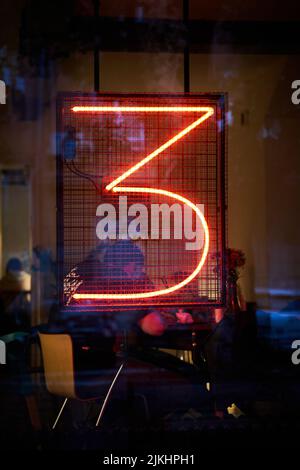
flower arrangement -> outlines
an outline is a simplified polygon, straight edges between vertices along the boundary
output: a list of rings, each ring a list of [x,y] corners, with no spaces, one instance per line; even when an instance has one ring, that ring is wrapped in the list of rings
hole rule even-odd
[[[240,287],[237,282],[240,276],[240,270],[244,267],[246,260],[245,253],[241,250],[228,248],[225,255],[226,257],[226,275],[227,297],[227,311],[233,312],[237,312],[246,309],[246,304],[241,291]],[[214,256],[214,259],[218,260],[220,256],[219,254]],[[217,261],[217,267],[214,269],[219,270],[218,262]]]
[[[229,248],[226,251],[226,263],[227,281],[230,282],[237,282],[240,276],[240,269],[245,265],[246,259],[244,252],[241,250]]]
[[[228,281],[236,282],[240,276],[240,269],[245,265],[246,259],[244,252],[242,250],[227,248],[225,256],[226,256],[226,277]],[[218,261],[220,258],[220,254],[214,254],[211,258],[217,261],[217,265],[214,272],[219,272],[219,265]]]
[[[240,276],[240,272],[241,268],[245,265],[246,259],[244,252],[241,250],[228,248],[226,251],[226,267],[227,295],[227,311],[232,313],[236,313],[247,308],[240,287],[237,282]]]

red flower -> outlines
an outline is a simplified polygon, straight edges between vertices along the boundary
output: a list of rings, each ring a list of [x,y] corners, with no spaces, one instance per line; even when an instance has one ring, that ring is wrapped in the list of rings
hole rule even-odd
[[[239,268],[241,268],[245,265],[246,259],[244,252],[241,250],[229,248],[226,251],[226,266],[227,280],[236,282],[239,277],[240,273],[239,272]],[[218,254],[212,256],[212,259],[216,260],[217,267],[215,269],[216,273],[218,270],[218,264],[219,266],[218,260],[221,256]]]

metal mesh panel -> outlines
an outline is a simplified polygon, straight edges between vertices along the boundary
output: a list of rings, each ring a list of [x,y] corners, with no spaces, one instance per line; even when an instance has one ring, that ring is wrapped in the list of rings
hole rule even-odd
[[[72,306],[85,305],[97,310],[110,307],[155,306],[221,304],[224,297],[223,255],[225,234],[224,181],[225,157],[224,134],[224,98],[219,95],[92,95],[70,94],[61,96],[58,102],[58,253],[61,299],[64,305]]]

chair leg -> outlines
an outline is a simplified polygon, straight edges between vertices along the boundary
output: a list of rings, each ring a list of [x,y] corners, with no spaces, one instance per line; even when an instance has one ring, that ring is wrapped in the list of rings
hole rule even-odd
[[[52,427],[52,430],[54,430],[58,422],[63,411],[68,400],[68,398],[65,398],[65,399],[62,405],[55,421]]]
[[[144,405],[145,415],[148,422],[150,419],[150,415],[148,403],[146,398],[144,394],[136,394],[136,396],[141,398],[143,402]]]
[[[105,409],[106,405],[108,401],[113,388],[116,381],[124,365],[124,363],[122,363],[117,372],[111,384],[103,402],[98,418],[96,422],[96,427],[98,426]]]
[[[37,405],[36,400],[34,395],[27,395],[29,396],[25,396],[25,399],[31,423],[32,426],[34,430],[39,431],[42,429],[41,421],[40,416]]]

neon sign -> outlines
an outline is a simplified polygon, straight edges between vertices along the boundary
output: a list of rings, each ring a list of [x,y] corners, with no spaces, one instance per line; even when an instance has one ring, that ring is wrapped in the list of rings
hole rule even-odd
[[[224,273],[225,223],[225,102],[223,94],[176,95],[100,94],[61,94],[58,103],[58,253],[60,298],[63,305],[72,308],[83,306],[95,309],[141,306],[219,305],[223,303],[225,287]]]

